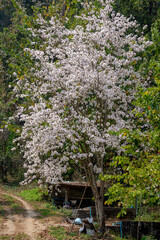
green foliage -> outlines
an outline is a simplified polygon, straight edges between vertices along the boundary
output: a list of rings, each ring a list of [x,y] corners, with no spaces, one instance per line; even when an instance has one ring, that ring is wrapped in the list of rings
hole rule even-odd
[[[54,205],[50,203],[46,203],[45,207],[48,209],[53,210],[57,210],[57,207]]]
[[[14,202],[14,198],[8,195],[3,195],[5,198],[9,203],[13,203]]]
[[[0,120],[1,130],[4,132],[1,132],[0,137],[1,144],[0,145],[0,156],[1,154],[0,163],[0,172],[1,178],[3,182],[6,182],[8,178],[8,174],[15,177],[16,179],[21,180],[22,178],[21,172],[22,173],[23,173],[22,169],[19,168],[22,164],[21,154],[18,153],[20,152],[14,151],[11,150],[15,147],[15,143],[13,143],[13,139],[18,135],[13,131],[15,130],[5,128],[1,125],[1,121]],[[1,117],[1,113],[0,115]]]
[[[14,7],[11,1],[1,0],[0,5],[0,17],[1,15],[0,22],[0,32],[4,30],[3,29],[4,27],[8,27],[11,23],[11,19],[13,15],[14,9]]]
[[[40,219],[41,218],[44,218],[42,217],[57,215],[58,213],[58,209],[53,205],[49,203],[46,203],[43,208],[39,209],[38,210]]]
[[[21,204],[17,203],[13,202],[14,203],[11,203],[10,207],[12,211],[16,214],[20,214],[24,212],[24,209],[19,205]]]
[[[123,14],[128,17],[130,17],[130,15],[134,16],[137,21],[143,26],[147,24],[149,27],[150,28],[146,31],[150,30],[152,23],[153,23],[157,20],[156,19],[160,17],[160,7],[159,0],[154,0],[156,1],[150,0],[115,0],[114,5],[115,10],[122,13]]]
[[[140,239],[143,240],[158,240],[152,236],[144,236]]]
[[[48,215],[46,214],[52,215],[56,214],[65,216],[70,217],[72,216],[72,211],[68,209],[62,208],[58,208],[54,205],[50,203],[46,203],[45,207],[42,212],[44,212],[44,216],[45,214]]]
[[[16,200],[12,197],[8,195],[3,195],[4,201],[5,201],[5,205],[9,206],[11,210],[12,211],[16,214],[23,213],[24,209],[22,207],[20,202]],[[3,215],[3,210],[2,213]],[[0,211],[1,213],[1,209]]]
[[[152,236],[144,236],[140,239],[143,240],[157,240]],[[129,238],[126,238],[122,238],[119,236],[114,236],[114,238],[112,239],[117,240],[125,240]],[[130,238],[128,239],[133,240],[135,239]]]
[[[44,209],[40,209],[38,210],[40,218],[41,218],[54,215],[52,211],[50,209],[42,208]]]
[[[160,86],[160,56],[159,58],[160,52],[160,47],[159,43],[160,35],[160,18],[158,18],[152,26],[150,34],[151,36],[151,40],[153,43],[147,50],[144,54],[144,60],[142,64],[141,65],[141,70],[143,75],[146,80],[149,75],[152,85],[152,87],[155,87]],[[152,92],[156,89],[155,88],[151,88]]]
[[[86,240],[89,239],[87,240],[91,239],[91,236],[84,234],[86,235],[82,234],[81,233],[80,238],[77,233],[73,232],[71,232],[67,231],[64,227],[58,226],[55,227],[50,227],[50,235],[54,237],[55,239],[60,240],[69,240],[76,239],[76,235],[77,237],[77,239],[82,239]]]
[[[63,240],[67,239],[66,230],[65,231],[64,227],[58,226],[54,227],[49,228],[51,229],[51,230],[50,234],[58,240]]]
[[[117,240],[125,240],[129,238],[123,238],[122,238],[119,236],[114,236],[114,238],[112,239]],[[130,238],[128,239],[133,240],[135,240]]]
[[[43,198],[43,191],[41,191],[41,189],[37,187],[36,188],[20,191],[22,192],[18,195],[20,196],[26,200],[29,201],[34,201],[32,202],[41,201]]]
[[[9,117],[14,116],[16,108],[21,104],[31,104],[31,98],[25,99],[23,102],[22,99],[16,97],[16,94],[12,91],[16,84],[16,78],[24,79],[27,72],[33,66],[33,62],[27,53],[25,53],[24,48],[31,47],[33,39],[31,36],[29,28],[35,23],[36,15],[31,17],[26,14],[24,10],[17,1],[11,0],[6,3],[2,0],[2,7],[9,6],[9,2],[12,10],[12,22],[8,28],[4,28],[0,35],[0,69],[1,73],[0,82],[0,129],[1,131],[0,136],[0,140],[2,143],[0,146],[0,173],[1,177],[4,182],[8,180],[8,174],[13,175],[21,181],[23,172],[22,161],[22,156],[17,146],[16,152],[11,150],[17,145],[13,143],[13,139],[17,137],[21,130],[23,123],[17,118],[9,122],[8,121]],[[39,39],[34,40],[38,46],[39,43]]]
[[[160,211],[159,207],[153,206],[142,206],[141,210],[137,217],[133,220],[138,221],[152,222],[156,222],[160,221]]]
[[[144,87],[143,84],[138,88],[136,99],[134,103],[135,107],[133,111],[135,122],[135,128],[131,131],[126,129],[120,132],[121,136],[127,140],[127,144],[125,145],[123,155],[114,157],[110,165],[114,172],[114,175],[110,174],[106,175],[104,179],[112,181],[113,185],[107,192],[108,198],[105,204],[112,204],[113,202],[117,202],[124,207],[123,208],[120,214],[126,214],[126,207],[135,206],[135,200],[139,199],[142,203],[151,205],[155,204],[159,204],[159,191],[160,179],[159,175],[160,167],[160,56],[160,49],[159,45],[160,33],[160,23],[159,18],[152,27],[151,34],[153,44],[150,46],[144,54],[144,59],[141,68],[144,79],[145,82],[149,76],[150,80],[150,83],[148,87]]]
[[[5,216],[6,211],[4,210],[2,205],[0,205],[0,216]]]
[[[108,189],[108,199],[106,203],[111,205],[114,201],[118,201],[121,206],[122,204],[124,208],[121,213],[125,213],[125,208],[130,207],[132,204],[134,207],[136,198],[141,199],[144,204],[159,204],[159,192],[160,178],[159,174],[160,168],[160,123],[159,115],[160,109],[159,110],[160,103],[159,92],[158,87],[154,89],[152,88],[145,92],[141,90],[139,93],[140,95],[137,101],[137,105],[143,107],[143,112],[135,113],[139,117],[137,123],[137,127],[134,131],[130,131],[126,130],[123,134],[127,139],[128,144],[124,148],[124,153],[122,156],[118,156],[114,158],[112,164],[111,162],[111,167],[115,168],[119,168],[115,175],[107,175],[105,179],[115,181],[112,187]],[[149,123],[145,126],[145,122]]]
[[[31,238],[26,234],[21,233],[21,234],[14,235],[14,239],[15,240],[28,240]],[[6,236],[2,236],[4,235],[0,236],[0,240],[9,240],[13,239],[12,237],[8,235]]]
[[[137,130],[127,134],[128,138],[128,144],[125,148],[125,153],[121,156],[115,157],[113,162],[110,164],[114,168],[119,168],[119,171],[116,172],[116,175],[106,175],[105,179],[113,181],[114,183],[108,190],[108,199],[105,204],[111,204],[114,202],[119,202],[119,204],[123,206],[121,213],[126,214],[125,209],[131,205],[135,206],[135,202],[136,198],[141,199],[144,204],[159,204],[159,191],[160,179],[159,174],[160,166],[159,145],[160,133],[157,137],[157,131],[153,132],[148,131],[144,136],[141,132]],[[141,150],[141,143],[143,143],[146,147],[150,146],[150,149],[146,150]],[[153,146],[155,150],[153,152]]]
[[[70,217],[72,216],[72,211],[68,209],[62,208],[61,207],[58,211],[65,216]]]
[[[34,11],[34,8],[41,8],[46,7],[46,8],[50,5],[52,4],[53,0],[33,0],[35,1],[31,0],[18,0],[20,4],[25,10],[27,14],[28,15],[32,15]],[[12,1],[14,0],[10,0]]]

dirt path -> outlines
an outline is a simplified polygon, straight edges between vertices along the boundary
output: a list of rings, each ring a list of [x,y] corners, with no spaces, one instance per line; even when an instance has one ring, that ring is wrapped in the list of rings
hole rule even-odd
[[[25,214],[14,214],[9,211],[11,210],[8,210],[7,215],[7,219],[4,223],[3,225],[3,229],[0,230],[0,234],[3,235],[9,235],[23,233],[27,234],[30,238],[31,240],[35,240],[38,233],[44,230],[45,230],[46,226],[44,224],[40,223],[38,219],[37,218],[36,219],[37,215],[35,211],[32,206],[21,198],[12,194],[4,192],[1,192],[1,193],[12,197],[17,200],[22,204],[25,211]]]

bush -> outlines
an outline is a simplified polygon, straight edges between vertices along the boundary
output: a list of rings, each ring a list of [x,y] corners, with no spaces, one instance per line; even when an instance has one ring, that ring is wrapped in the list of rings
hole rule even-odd
[[[29,201],[41,201],[43,198],[43,192],[37,187],[32,189],[20,191],[22,192],[18,195],[20,196],[26,200]]]

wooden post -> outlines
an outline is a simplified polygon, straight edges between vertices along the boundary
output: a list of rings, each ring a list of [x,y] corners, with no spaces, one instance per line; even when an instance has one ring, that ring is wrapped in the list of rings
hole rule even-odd
[[[68,202],[68,188],[65,188],[65,202]]]

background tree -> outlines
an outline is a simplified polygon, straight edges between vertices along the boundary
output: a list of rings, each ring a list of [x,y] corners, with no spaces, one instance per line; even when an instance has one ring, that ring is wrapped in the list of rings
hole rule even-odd
[[[131,131],[127,130],[123,132],[127,139],[127,144],[124,149],[124,153],[122,155],[115,158],[111,165],[114,167],[119,168],[119,171],[116,171],[115,175],[109,175],[104,179],[111,179],[115,184],[107,191],[108,199],[107,204],[110,204],[114,202],[119,202],[124,208],[121,212],[125,212],[125,208],[129,207],[135,204],[135,200],[138,199],[142,201],[142,203],[151,205],[156,204],[160,204],[159,199],[159,193],[160,179],[159,175],[160,167],[160,99],[160,84],[159,45],[160,31],[159,33],[160,25],[159,19],[153,26],[151,31],[153,44],[151,46],[145,53],[145,60],[141,66],[144,76],[150,75],[149,85],[144,84],[139,86],[135,103],[136,107],[134,111],[136,128]]]
[[[114,9],[118,12],[122,13],[123,14],[127,17],[130,17],[131,14],[138,22],[141,26],[142,28],[145,24],[146,25],[149,27],[149,31],[151,29],[151,25],[160,17],[160,4],[158,0],[115,0],[114,3]]]
[[[3,28],[3,32],[0,33],[0,70],[1,74],[0,83],[0,119],[1,141],[0,153],[1,159],[1,176],[3,181],[7,181],[8,174],[19,173],[21,170],[23,173],[22,166],[22,157],[20,153],[18,157],[18,152],[12,152],[11,149],[15,146],[12,142],[17,135],[17,131],[20,131],[21,123],[18,118],[11,122],[13,123],[8,124],[8,119],[13,116],[17,105],[22,104],[22,100],[16,97],[13,91],[13,89],[16,83],[16,78],[19,77],[23,78],[24,75],[28,68],[32,66],[30,59],[25,56],[23,51],[24,47],[30,46],[31,42],[31,35],[28,29],[31,26],[32,18],[26,15],[22,8],[13,0],[12,2],[8,2],[5,4],[13,3],[10,8],[13,10],[12,15],[12,21],[8,27],[9,28]],[[15,174],[15,178],[18,176]],[[21,178],[22,180],[22,173]],[[38,45],[38,39],[37,42]]]
[[[3,29],[4,27],[8,27],[11,23],[12,22],[11,19],[13,15],[14,10],[15,10],[13,5],[11,1],[1,0],[0,5],[0,32],[4,30]]]

